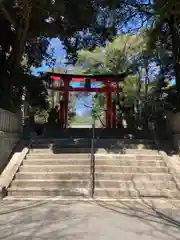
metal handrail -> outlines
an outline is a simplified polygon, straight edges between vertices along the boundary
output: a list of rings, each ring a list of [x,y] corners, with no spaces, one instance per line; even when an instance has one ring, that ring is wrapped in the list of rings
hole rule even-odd
[[[94,190],[95,174],[95,153],[94,149],[95,133],[95,120],[93,117],[92,130],[91,146],[91,155],[90,170],[90,195],[92,199],[94,195]]]

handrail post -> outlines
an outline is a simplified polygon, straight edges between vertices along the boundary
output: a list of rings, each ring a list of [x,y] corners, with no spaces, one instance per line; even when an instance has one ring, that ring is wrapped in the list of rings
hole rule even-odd
[[[95,175],[94,177],[95,171],[95,162],[94,147],[95,131],[95,119],[93,118],[92,128],[92,132],[91,147],[91,156],[90,171],[90,195],[92,199],[94,195],[94,187]]]

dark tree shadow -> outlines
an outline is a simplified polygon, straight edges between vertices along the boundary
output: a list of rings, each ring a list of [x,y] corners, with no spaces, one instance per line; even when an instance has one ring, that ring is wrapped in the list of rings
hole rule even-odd
[[[23,207],[17,208],[17,205],[24,205],[20,202],[13,202],[14,207],[8,206],[7,202],[1,205],[1,210],[3,207],[11,210],[4,212],[0,211],[0,239],[27,240],[36,239],[40,240],[55,239],[85,239],[89,239],[91,233],[88,230],[88,224],[97,224],[96,221],[101,222],[102,230],[104,221],[111,220],[113,223],[113,218],[125,222],[122,227],[122,224],[109,225],[107,230],[107,223],[104,227],[104,234],[109,231],[110,227],[112,232],[115,227],[119,226],[119,234],[123,231],[128,231],[128,233],[133,233],[137,238],[141,233],[144,239],[148,238],[164,240],[165,239],[172,239],[177,240],[179,239],[180,225],[179,205],[170,201],[169,203],[169,207],[174,207],[174,211],[163,206],[159,207],[149,201],[142,199],[139,201],[134,201],[98,202],[92,201],[82,205],[78,203],[79,207],[75,208],[77,203],[71,203],[65,204],[57,202],[53,203],[44,201],[26,202]],[[93,236],[97,239],[99,229],[94,225]],[[137,220],[137,228],[133,228],[134,220]],[[142,229],[142,223],[144,227]]]
[[[174,235],[174,232],[178,234],[175,235],[180,235],[180,219],[179,210],[180,205],[177,205],[169,200],[166,200],[166,203],[170,202],[170,208],[166,210],[166,206],[162,203],[161,207],[157,206],[147,199],[141,198],[138,200],[130,201],[126,201],[120,200],[113,203],[114,202],[96,202],[99,206],[106,209],[114,212],[121,215],[127,216],[131,218],[135,218],[149,226],[154,229],[150,232],[153,233],[153,230],[157,232],[159,232],[167,236],[177,240],[180,239],[180,238]],[[149,236],[153,236],[150,233]],[[173,210],[172,208],[174,208],[174,212]]]

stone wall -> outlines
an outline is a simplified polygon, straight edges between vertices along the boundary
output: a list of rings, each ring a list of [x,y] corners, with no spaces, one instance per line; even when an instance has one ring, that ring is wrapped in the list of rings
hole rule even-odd
[[[18,142],[20,138],[21,130],[21,122],[20,117],[19,117],[15,114],[10,112],[3,109],[0,109],[0,174],[4,168],[7,164],[9,160],[10,155],[12,151]]]

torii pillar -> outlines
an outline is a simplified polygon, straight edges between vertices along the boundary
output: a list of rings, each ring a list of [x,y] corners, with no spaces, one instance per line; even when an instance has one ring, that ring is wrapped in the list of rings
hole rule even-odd
[[[112,107],[111,92],[109,86],[109,82],[106,82],[106,85],[107,89],[105,93],[106,99],[106,128],[111,128],[112,126]]]
[[[70,80],[69,78],[65,78],[64,81],[64,128],[68,127],[67,126],[68,116],[68,111],[69,97],[69,93],[68,89]]]
[[[68,114],[68,110],[69,96],[68,88],[69,86],[69,81],[70,83],[69,79],[65,78],[63,80],[63,86],[64,84],[63,91],[63,97],[61,101],[60,102],[60,122],[62,123],[62,127],[65,128],[67,127]]]
[[[112,102],[112,94],[110,84],[110,82],[106,82],[105,85],[106,83],[106,89],[105,93],[106,101],[106,128],[115,128],[117,127],[117,123],[116,108],[116,100],[113,100]],[[117,88],[117,91],[119,91],[119,88]]]
[[[112,102],[112,128],[116,128],[117,125],[116,120],[117,116],[116,115],[116,102],[114,99]]]

